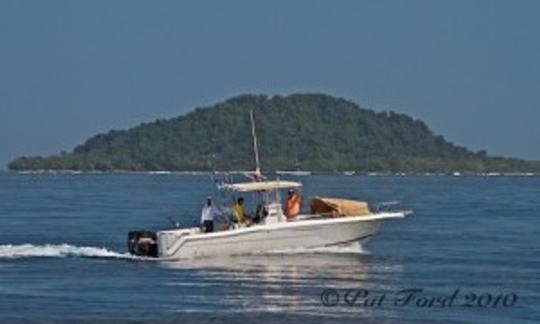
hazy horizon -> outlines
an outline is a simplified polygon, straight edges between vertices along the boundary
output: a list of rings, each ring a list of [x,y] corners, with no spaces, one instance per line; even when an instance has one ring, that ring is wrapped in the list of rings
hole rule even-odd
[[[218,2],[204,1],[181,3],[167,1],[152,3],[143,1],[89,2],[1,1],[0,9],[0,170],[18,156],[48,155],[71,150],[91,136],[112,129],[124,129],[141,123],[185,114],[197,107],[210,105],[240,94],[263,94],[322,93],[351,100],[363,107],[378,111],[391,110],[423,120],[435,132],[456,144],[474,150],[484,149],[491,155],[540,160],[540,128],[536,125],[540,117],[540,40],[539,1],[460,1],[444,2],[383,0],[334,3],[319,1],[256,3],[245,1]]]

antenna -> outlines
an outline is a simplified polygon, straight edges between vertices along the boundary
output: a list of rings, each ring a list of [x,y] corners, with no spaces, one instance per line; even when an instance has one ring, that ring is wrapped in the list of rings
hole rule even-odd
[[[256,177],[260,177],[261,173],[260,171],[259,156],[257,140],[255,128],[255,124],[254,119],[253,110],[250,110],[250,115],[252,130],[253,143],[255,156],[256,169],[255,171]]]

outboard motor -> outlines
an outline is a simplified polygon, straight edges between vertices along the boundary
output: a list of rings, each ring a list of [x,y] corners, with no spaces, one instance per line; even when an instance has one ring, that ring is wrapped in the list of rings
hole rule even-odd
[[[149,231],[130,231],[128,234],[128,249],[131,254],[139,256],[154,257],[158,256],[157,236],[155,232]]]

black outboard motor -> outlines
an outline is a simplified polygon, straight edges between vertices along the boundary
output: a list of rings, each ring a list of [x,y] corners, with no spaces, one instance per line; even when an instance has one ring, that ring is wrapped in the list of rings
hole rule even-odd
[[[153,257],[157,257],[158,253],[157,236],[155,232],[149,231],[130,231],[128,234],[128,249],[131,254],[139,256]]]

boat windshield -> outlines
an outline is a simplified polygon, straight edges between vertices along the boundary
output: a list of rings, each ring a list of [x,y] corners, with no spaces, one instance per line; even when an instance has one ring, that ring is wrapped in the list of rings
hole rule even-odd
[[[271,215],[282,214],[282,207],[283,203],[281,197],[280,191],[285,190],[290,190],[301,191],[302,183],[291,181],[271,180],[269,181],[230,183],[224,183],[219,186],[221,194],[220,201],[220,209],[227,219],[233,219],[232,215],[234,215],[233,206],[241,199],[247,218],[252,220],[264,218],[267,215]]]

